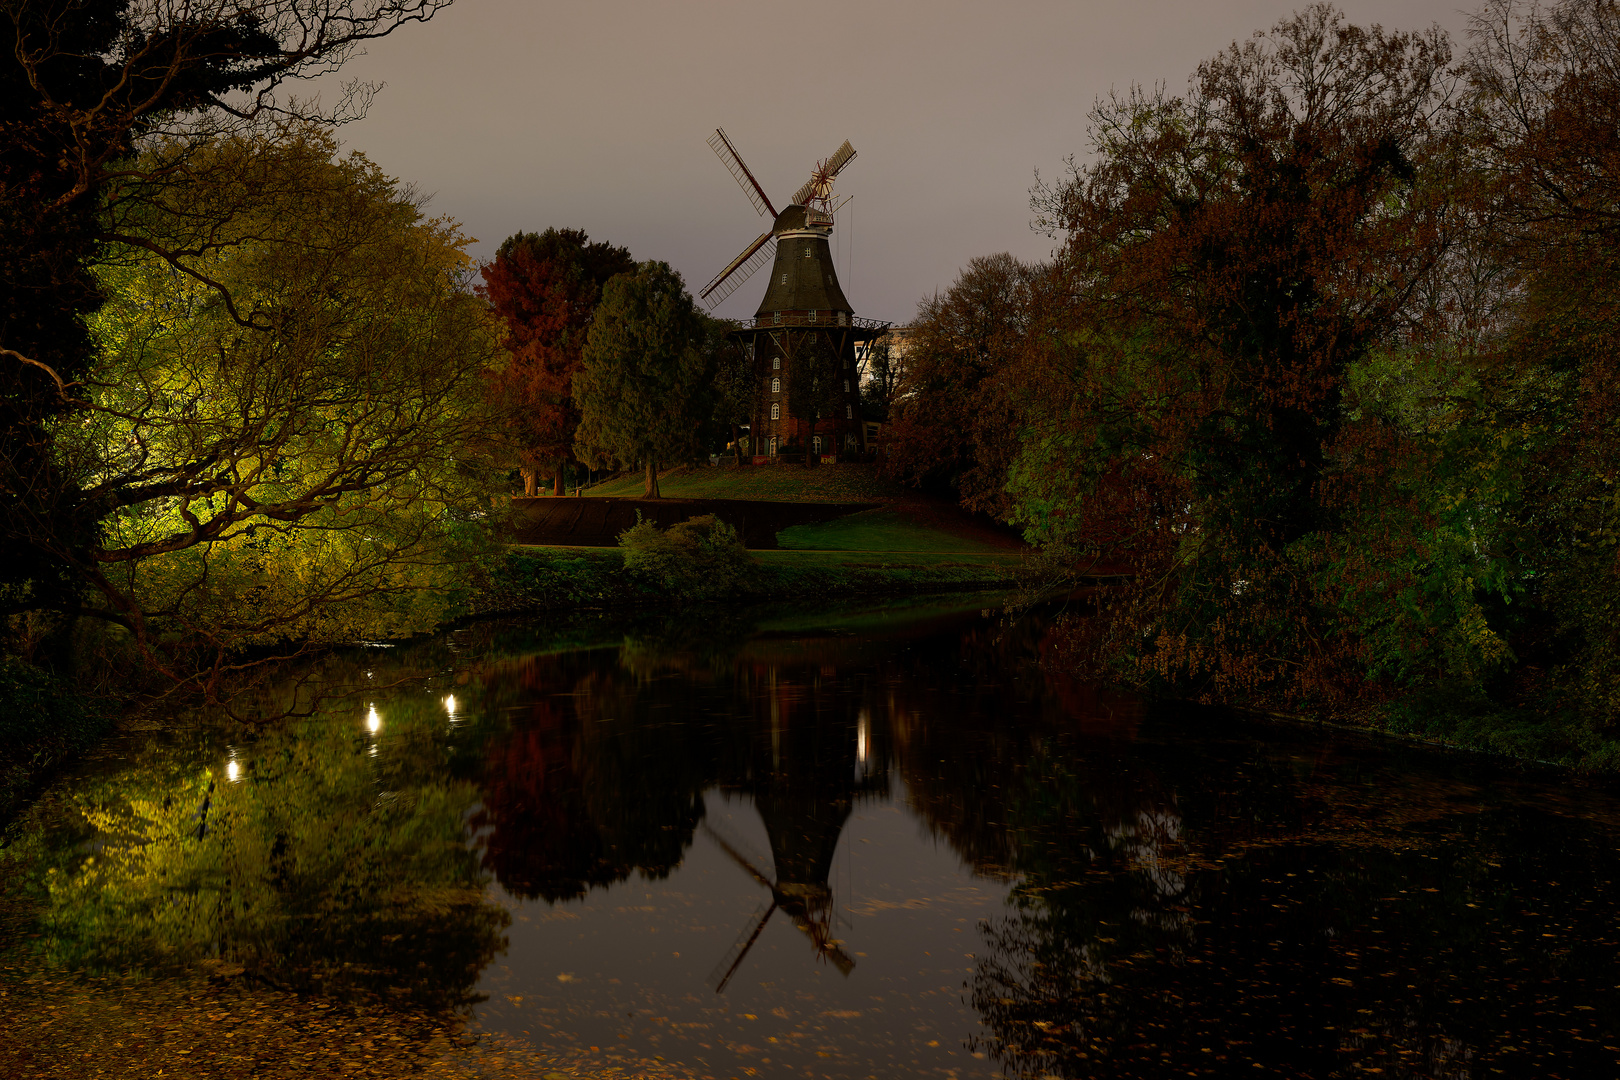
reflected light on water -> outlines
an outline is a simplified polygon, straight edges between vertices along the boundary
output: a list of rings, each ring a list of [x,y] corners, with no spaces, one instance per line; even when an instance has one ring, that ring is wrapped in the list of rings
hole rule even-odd
[[[857,779],[864,777],[869,770],[871,720],[869,712],[863,708],[858,714],[857,727],[857,752],[856,775]]]
[[[449,718],[453,724],[456,720],[457,702],[454,694],[450,694],[445,697],[444,702]]]
[[[368,706],[368,710],[366,721],[368,731],[374,734],[380,731],[382,720],[374,704]]]
[[[239,780],[239,763],[233,758],[228,761],[226,765],[226,777],[228,781],[233,782]]]

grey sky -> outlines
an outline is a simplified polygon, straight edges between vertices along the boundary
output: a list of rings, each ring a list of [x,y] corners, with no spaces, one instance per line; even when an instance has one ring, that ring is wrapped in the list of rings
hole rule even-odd
[[[677,267],[694,293],[765,227],[704,141],[717,125],[724,128],[778,207],[846,137],[860,154],[839,179],[838,192],[855,196],[840,217],[833,241],[843,287],[859,315],[906,322],[920,297],[948,286],[969,257],[1005,250],[1027,258],[1044,257],[1051,243],[1029,229],[1028,193],[1035,172],[1058,174],[1065,155],[1086,153],[1086,111],[1109,88],[1162,81],[1179,92],[1198,61],[1303,6],[1283,0],[968,3],[825,0],[815,5],[756,0],[606,0],[569,4],[498,0],[462,0],[426,25],[405,28],[346,67],[343,75],[388,83],[366,119],[343,130],[344,142],[435,197],[430,210],[462,221],[484,259],[511,232],[569,225]],[[1409,30],[1440,23],[1461,53],[1468,18],[1455,0],[1361,0],[1342,4],[1351,21]],[[719,315],[750,316],[764,291],[764,275],[756,275],[718,310]]]

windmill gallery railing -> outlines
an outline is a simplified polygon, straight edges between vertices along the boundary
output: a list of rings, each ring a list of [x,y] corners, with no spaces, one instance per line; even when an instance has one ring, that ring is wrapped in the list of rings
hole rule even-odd
[[[783,327],[852,328],[879,333],[891,328],[892,322],[851,316],[841,312],[826,311],[812,312],[778,312],[752,319],[735,320],[734,330],[765,330]]]

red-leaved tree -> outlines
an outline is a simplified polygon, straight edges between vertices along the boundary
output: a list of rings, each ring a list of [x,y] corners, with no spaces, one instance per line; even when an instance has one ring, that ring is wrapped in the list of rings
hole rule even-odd
[[[503,242],[493,260],[482,268],[482,294],[504,327],[503,343],[511,358],[505,369],[491,381],[490,393],[513,408],[518,462],[527,496],[536,494],[538,476],[553,475],[555,495],[564,494],[564,467],[573,457],[573,442],[580,415],[573,398],[572,380],[580,365],[583,345],[605,282],[616,275],[636,269],[629,250],[602,242],[591,243],[583,230],[551,228],[540,234],[517,233]]]

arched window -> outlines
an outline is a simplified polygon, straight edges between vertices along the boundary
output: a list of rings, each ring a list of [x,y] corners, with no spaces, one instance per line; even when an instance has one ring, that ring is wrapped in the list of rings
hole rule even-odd
[[[771,382],[771,391],[773,394],[780,393],[780,379],[774,376]]]
[[[853,405],[846,405],[846,419],[853,419]]]
[[[850,391],[850,381],[846,378],[843,382],[843,389],[846,394]]]
[[[769,439],[769,453],[771,456],[775,456],[777,452],[777,438],[774,436]]]
[[[772,420],[780,420],[780,405],[774,402],[771,406],[770,415]]]
[[[772,366],[773,370],[780,370],[781,364],[781,357],[777,356],[772,358]]]

